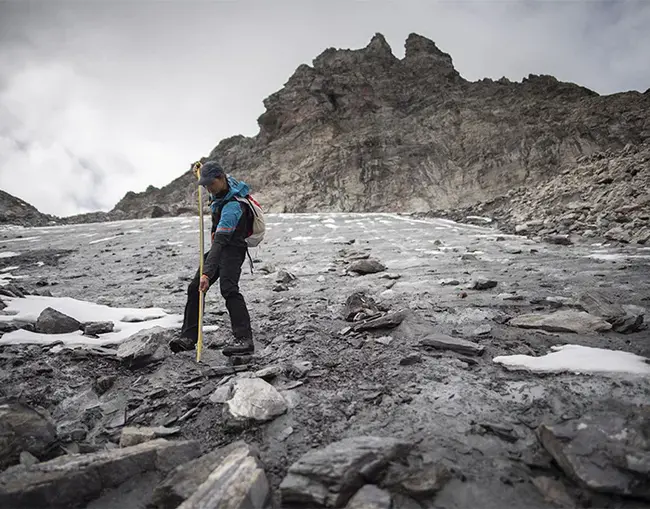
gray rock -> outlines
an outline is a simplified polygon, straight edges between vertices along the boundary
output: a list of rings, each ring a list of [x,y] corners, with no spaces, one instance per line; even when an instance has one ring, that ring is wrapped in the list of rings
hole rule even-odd
[[[377,314],[379,311],[376,303],[373,298],[366,295],[365,292],[357,291],[350,295],[347,299],[342,313],[345,321],[354,321],[355,317],[360,314],[364,314],[370,316]]]
[[[583,334],[608,331],[612,329],[612,325],[603,319],[589,314],[583,311],[573,310],[562,310],[549,314],[527,314],[521,315],[510,320],[509,324],[516,327],[531,329],[538,329],[553,332],[566,332]]]
[[[462,354],[473,355],[480,355],[484,352],[485,347],[474,342],[437,333],[433,333],[428,335],[420,340],[420,346],[427,348],[431,348],[441,350],[451,350]]]
[[[313,364],[309,361],[293,361],[290,366],[290,370],[292,374],[298,377],[303,377],[307,375],[313,368]]]
[[[475,329],[472,333],[473,336],[488,336],[492,332],[492,328],[490,325],[484,324],[486,325],[482,325]]]
[[[386,266],[378,260],[374,258],[370,258],[366,259],[358,260],[349,265],[348,271],[353,272],[360,274],[369,274],[381,272],[386,270]]]
[[[235,447],[223,458],[189,497],[177,509],[203,509],[207,508],[232,509],[265,509],[269,506],[271,498],[270,487],[257,452],[245,444]]]
[[[167,428],[162,426],[158,427],[135,427],[129,426],[122,429],[119,445],[121,447],[129,447],[159,438],[163,438],[180,432],[180,428]]]
[[[496,281],[484,278],[479,278],[473,282],[472,289],[477,290],[484,290],[493,288],[497,286],[498,282]]]
[[[145,472],[157,471],[165,474],[177,466],[199,456],[200,452],[200,443],[193,441],[184,441],[172,442],[160,439],[131,447],[102,451],[98,453],[65,455],[50,461],[39,463],[28,468],[21,465],[10,468],[0,474],[0,506],[15,509],[46,507],[54,509],[61,509],[79,506],[98,496],[103,490],[117,486],[129,479]]]
[[[46,307],[40,314],[36,322],[35,328],[37,332],[48,334],[61,334],[75,332],[81,328],[81,323],[75,319],[56,310],[50,307]]]
[[[240,420],[268,421],[282,414],[287,411],[287,403],[280,393],[270,384],[259,378],[245,378],[237,380],[234,386],[232,398],[227,401],[228,412],[234,419]]]
[[[544,498],[547,501],[558,507],[569,509],[574,509],[577,505],[576,503],[568,493],[562,482],[546,476],[539,476],[531,478],[532,484],[537,488]]]
[[[444,279],[440,281],[440,284],[443,286],[455,286],[460,285],[460,281],[456,279]]]
[[[623,305],[624,315],[619,317],[611,322],[614,331],[622,333],[630,333],[638,331],[642,328],[644,321],[645,309],[639,306],[631,305]]]
[[[543,238],[547,243],[558,245],[572,245],[573,243],[568,235],[556,234],[558,235],[548,235]]]
[[[230,399],[231,399],[235,382],[231,381],[219,386],[211,395],[209,399],[212,403],[217,403],[221,404],[225,403]]]
[[[626,313],[622,306],[614,302],[604,294],[602,292],[595,290],[590,290],[580,295],[576,302],[576,304],[579,308],[592,315],[604,318],[606,321],[611,322],[619,318],[623,317]]]
[[[153,493],[151,505],[153,509],[174,509],[193,495],[209,476],[231,452],[243,447],[248,447],[244,441],[236,441],[224,447],[216,449],[195,459],[175,467],[155,489]],[[259,455],[256,450],[251,449],[252,453]]]
[[[576,419],[571,419],[554,425],[542,424],[538,429],[538,435],[541,442],[560,467],[570,478],[593,491],[635,497],[650,501],[650,443],[648,439],[647,426],[650,419],[650,405],[636,407],[629,407],[592,413]]]
[[[412,465],[407,467],[395,462],[390,468],[381,484],[382,487],[391,491],[401,493],[409,496],[415,499],[420,499],[430,497],[442,489],[452,477],[450,472],[445,466],[430,463],[423,465]]]
[[[105,322],[91,322],[83,324],[84,335],[95,336],[100,334],[109,333],[114,330],[114,323],[110,321]]]
[[[18,403],[0,403],[0,470],[18,462],[22,451],[26,451],[40,458],[48,453],[57,440],[56,429],[53,422],[48,417],[25,405]]]
[[[630,243],[632,239],[630,233],[621,227],[617,226],[610,229],[604,233],[604,237],[608,239],[608,240],[612,240],[625,243]]]
[[[274,365],[268,366],[259,370],[254,373],[256,377],[263,379],[267,381],[271,380],[284,373],[286,367],[280,364],[276,364]]]
[[[120,344],[117,351],[117,357],[123,362],[131,367],[136,368],[161,361],[171,353],[168,344],[173,336],[174,332],[156,325],[155,327],[143,330],[133,335]]]
[[[402,358],[399,363],[400,365],[407,366],[415,364],[423,362],[422,361],[422,357],[421,355],[416,353],[412,353]]]
[[[279,283],[287,285],[288,284],[296,280],[297,279],[295,275],[283,269],[279,270],[276,276],[276,282]]]
[[[387,328],[394,328],[400,325],[407,314],[403,311],[398,311],[396,312],[390,312],[381,317],[361,322],[354,326],[353,329],[356,332]]]
[[[20,459],[20,464],[28,468],[38,463],[39,463],[39,459],[34,456],[34,455],[27,451],[22,451],[20,454],[19,461]]]
[[[353,496],[345,507],[345,509],[391,509],[392,499],[391,494],[373,485],[365,485]]]
[[[402,458],[409,454],[412,447],[410,443],[402,440],[391,438],[365,436],[349,438],[333,443],[322,449],[309,452],[303,456],[289,468],[288,474],[279,486],[283,504],[294,503],[306,505],[313,504],[326,507],[340,507],[347,503],[359,488],[365,484],[376,482],[389,462]]]
[[[94,391],[99,395],[106,393],[113,385],[117,378],[117,375],[104,375],[106,376],[101,376],[95,380],[93,387]]]

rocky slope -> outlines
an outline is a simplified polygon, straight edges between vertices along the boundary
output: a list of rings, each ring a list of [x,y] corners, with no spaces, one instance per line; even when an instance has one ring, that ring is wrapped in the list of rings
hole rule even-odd
[[[292,212],[315,211],[393,211],[414,212],[467,206],[501,196],[516,186],[533,186],[551,179],[583,157],[609,150],[619,150],[628,145],[646,147],[650,134],[650,93],[632,92],[603,96],[575,84],[559,82],[554,77],[530,75],[519,84],[505,79],[470,82],[462,78],[453,66],[452,58],[427,39],[412,33],[406,41],[404,59],[396,59],[382,35],[377,34],[366,48],[358,50],[327,49],[313,61],[313,66],[301,65],[282,88],[264,101],[267,110],[257,119],[261,130],[254,138],[238,136],[223,140],[207,157],[219,160],[234,174],[248,181],[267,210]],[[149,212],[155,204],[172,215],[195,207],[195,184],[189,171],[166,187],[128,196],[111,212],[133,218]]]
[[[4,191],[0,190],[0,225],[7,224],[11,225],[32,226],[43,226],[56,219],[54,217],[40,212],[33,206],[26,202]]]
[[[568,164],[562,172],[540,185],[532,187],[521,186],[511,190],[505,195],[489,201],[451,211],[435,210],[422,215],[434,217],[447,217],[463,221],[484,223],[487,218],[495,221],[499,229],[513,233],[547,235],[568,235],[574,237],[602,237],[607,240],[625,243],[650,244],[650,148],[629,145],[620,151],[599,152],[579,158],[576,164]]]

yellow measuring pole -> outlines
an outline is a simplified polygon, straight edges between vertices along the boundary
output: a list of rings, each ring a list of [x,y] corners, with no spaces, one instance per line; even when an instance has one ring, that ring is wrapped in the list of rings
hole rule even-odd
[[[202,186],[198,186],[198,203],[200,227],[199,230],[199,278],[203,273],[204,251],[204,225],[203,214],[202,191]],[[203,315],[204,299],[205,293],[199,290],[198,340],[197,338],[196,355],[196,361],[200,363],[203,344]],[[197,161],[194,165],[194,170],[198,180],[200,177],[201,163]]]

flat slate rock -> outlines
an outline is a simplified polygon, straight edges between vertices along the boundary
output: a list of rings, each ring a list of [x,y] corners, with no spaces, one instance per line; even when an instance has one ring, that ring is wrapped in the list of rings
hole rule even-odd
[[[181,465],[172,470],[164,480],[158,484],[153,493],[151,504],[151,509],[175,509],[187,499],[191,497],[228,455],[241,447],[248,447],[244,441],[236,441],[224,447],[219,448]],[[258,451],[251,449],[251,453],[259,456]]]
[[[355,494],[345,507],[345,509],[391,509],[392,499],[391,494],[381,489],[374,485],[365,485]]]
[[[420,340],[420,346],[427,348],[432,348],[440,350],[451,350],[462,354],[475,355],[480,355],[484,352],[485,347],[474,342],[459,338],[452,337],[443,334],[433,333],[435,334],[430,334]]]
[[[265,509],[269,506],[271,497],[270,486],[256,450],[245,444],[241,444],[233,449],[209,474],[205,480],[188,499],[181,504],[177,509]]]
[[[302,504],[306,506],[310,504],[327,507],[343,507],[362,485],[375,483],[390,462],[407,456],[412,448],[412,444],[403,440],[385,437],[362,436],[349,438],[330,444],[324,448],[308,452],[290,467],[287,475],[280,485],[280,491],[283,503]]]
[[[594,290],[590,290],[580,295],[576,302],[577,306],[587,313],[604,319],[610,322],[625,315],[626,313],[622,306],[614,302],[608,297],[601,292]]]
[[[164,439],[158,439],[131,447],[121,448],[89,454],[71,454],[27,467],[22,465],[11,467],[0,474],[0,506],[15,509],[33,509],[46,507],[53,509],[77,507],[99,496],[102,491],[118,486],[129,479],[145,472],[156,471],[165,474],[175,467],[200,455],[200,444],[195,441],[168,441]]]
[[[369,330],[372,330],[388,328],[394,328],[400,325],[407,314],[403,311],[397,311],[395,312],[390,312],[383,316],[373,319],[361,322],[354,326],[353,330],[357,332]]]
[[[537,431],[540,441],[566,475],[583,486],[597,492],[635,497],[650,501],[650,440],[648,436],[648,422],[650,422],[650,405],[631,407],[591,413],[580,418],[568,420],[557,424],[541,424]]]
[[[538,329],[550,332],[562,332],[586,334],[591,333],[608,331],[612,329],[612,325],[602,318],[595,316],[583,311],[573,310],[561,310],[550,314],[527,314],[521,315],[510,320],[509,324],[516,327],[530,329]]]

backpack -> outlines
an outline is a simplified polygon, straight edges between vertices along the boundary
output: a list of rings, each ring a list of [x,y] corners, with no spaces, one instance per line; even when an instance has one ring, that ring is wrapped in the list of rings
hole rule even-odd
[[[250,208],[253,216],[252,227],[246,238],[246,242],[249,247],[257,247],[263,240],[265,233],[265,220],[263,211],[260,204],[250,195],[245,196],[247,197],[234,196],[236,200],[242,203],[246,203]]]

